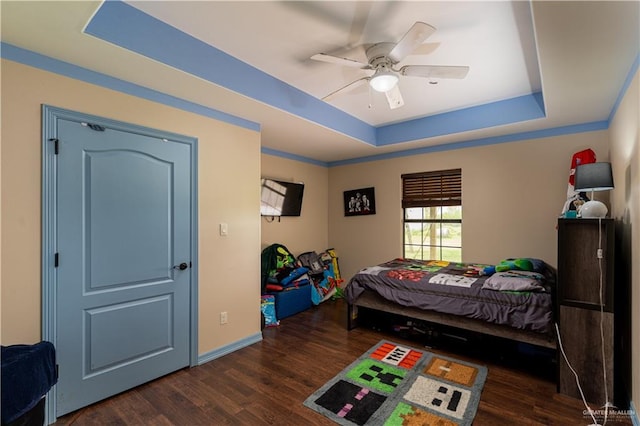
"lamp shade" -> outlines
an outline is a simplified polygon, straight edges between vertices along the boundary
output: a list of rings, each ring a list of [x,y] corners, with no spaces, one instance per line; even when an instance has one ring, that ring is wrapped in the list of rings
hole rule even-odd
[[[386,92],[390,90],[395,86],[398,81],[398,76],[391,71],[387,67],[381,66],[375,73],[371,78],[370,82],[370,86],[375,90],[379,92]]]
[[[575,170],[574,185],[574,191],[597,191],[610,190],[614,188],[611,164],[606,162],[596,162],[577,166]]]

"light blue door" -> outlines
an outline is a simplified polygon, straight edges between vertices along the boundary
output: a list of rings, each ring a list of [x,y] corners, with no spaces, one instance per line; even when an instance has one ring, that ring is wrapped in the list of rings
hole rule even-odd
[[[58,119],[58,130],[56,229],[57,236],[56,342],[59,377],[57,392],[56,415],[60,416],[188,365],[190,357],[190,308],[191,216],[190,145],[69,120]]]

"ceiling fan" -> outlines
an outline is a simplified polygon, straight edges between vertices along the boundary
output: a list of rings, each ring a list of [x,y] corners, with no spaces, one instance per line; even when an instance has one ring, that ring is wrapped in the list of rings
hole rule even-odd
[[[397,43],[387,42],[374,44],[366,49],[368,64],[353,59],[340,57],[322,53],[314,54],[311,59],[365,70],[374,71],[372,75],[358,79],[338,89],[321,99],[328,100],[353,89],[368,81],[373,90],[385,93],[391,109],[398,108],[405,104],[397,84],[400,76],[407,76],[443,79],[460,79],[465,78],[469,70],[467,66],[405,65],[398,69],[394,68],[397,64],[414,51],[430,36],[436,31],[434,27],[422,22],[416,22],[402,38]]]

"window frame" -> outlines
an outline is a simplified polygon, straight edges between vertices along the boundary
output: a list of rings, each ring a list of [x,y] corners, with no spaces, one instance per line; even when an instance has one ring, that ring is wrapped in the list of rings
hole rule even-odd
[[[407,208],[418,208],[422,209],[429,208],[440,209],[453,206],[459,206],[462,210],[462,169],[454,169],[406,174],[401,175],[402,183],[403,234],[403,257],[406,257],[408,242],[406,238],[407,224],[420,224],[430,226],[436,223],[441,230],[444,224],[459,224],[462,232],[462,219],[442,219],[442,210],[439,211],[440,219],[424,218],[424,210],[421,219],[407,218]],[[424,251],[436,246],[440,258],[431,260],[443,260],[443,249],[450,248],[459,249],[461,262],[462,250],[462,243],[458,246],[444,245],[442,232],[436,237],[438,240],[436,245],[428,244],[420,244],[422,257],[424,257]],[[424,243],[424,227],[422,233]],[[410,245],[419,246],[414,244]]]

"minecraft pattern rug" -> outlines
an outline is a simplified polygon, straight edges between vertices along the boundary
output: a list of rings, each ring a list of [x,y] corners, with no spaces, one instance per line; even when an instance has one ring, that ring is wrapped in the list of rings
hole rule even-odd
[[[305,400],[304,405],[320,413],[341,425],[471,425],[476,413],[487,372],[485,367],[382,340]]]

